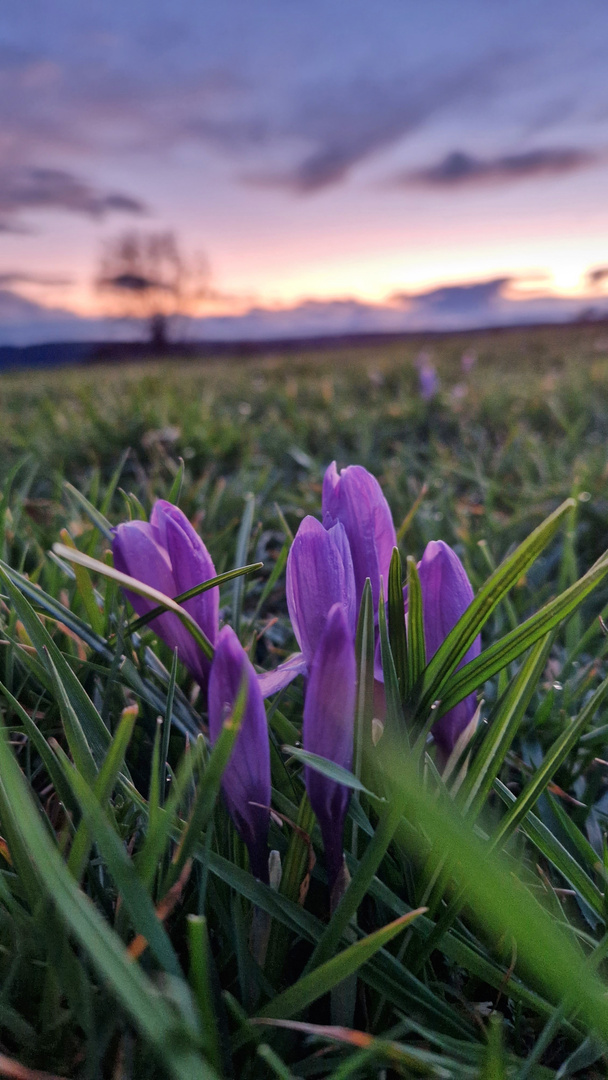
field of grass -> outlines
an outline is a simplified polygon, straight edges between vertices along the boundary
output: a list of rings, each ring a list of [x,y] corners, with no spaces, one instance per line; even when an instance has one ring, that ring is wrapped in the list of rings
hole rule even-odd
[[[164,362],[4,375],[0,383],[0,709],[8,740],[0,740],[0,1074],[34,1080],[33,1070],[77,1078],[370,1077],[502,1078],[604,1076],[608,1059],[606,839],[608,823],[608,646],[600,617],[608,599],[608,330],[588,325],[361,345],[233,359]],[[268,703],[273,788],[271,846],[280,853],[284,876],[275,889],[255,881],[219,794],[221,770],[206,741],[206,705],[188,673],[147,627],[131,633],[132,612],[102,568],[82,570],[50,551],[55,542],[73,543],[90,557],[107,562],[109,524],[148,515],[156,498],[176,500],[204,539],[219,574],[256,561],[258,570],[221,587],[221,618],[233,625],[258,668],[269,669],[296,649],[285,600],[284,555],[304,514],[320,515],[322,474],[331,461],[364,464],[380,481],[398,529],[403,567],[435,538],[457,549],[476,592],[489,598],[470,633],[481,627],[484,651],[474,686],[483,700],[481,724],[470,748],[466,780],[443,782],[418,736],[435,701],[455,692],[457,656],[418,675],[388,713],[384,736],[364,757],[346,826],[350,884],[330,917],[320,835],[305,798],[298,750],[304,689],[301,679]],[[429,347],[441,381],[437,397],[421,400],[415,359]],[[359,689],[370,681],[370,661],[359,647]],[[466,374],[459,358],[472,347],[478,358]]]

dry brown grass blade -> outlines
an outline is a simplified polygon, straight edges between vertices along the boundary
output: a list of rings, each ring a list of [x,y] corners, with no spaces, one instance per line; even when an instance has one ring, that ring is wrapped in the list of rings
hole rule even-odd
[[[180,900],[183,890],[190,876],[192,865],[192,860],[187,860],[179,878],[162,899],[156,908],[156,914],[161,922],[168,918]],[[148,945],[147,939],[139,933],[129,944],[127,951],[132,960],[136,960],[144,953]]]
[[[43,1071],[28,1068],[15,1060],[0,1053],[0,1076],[8,1078],[11,1080],[65,1080],[65,1078]]]

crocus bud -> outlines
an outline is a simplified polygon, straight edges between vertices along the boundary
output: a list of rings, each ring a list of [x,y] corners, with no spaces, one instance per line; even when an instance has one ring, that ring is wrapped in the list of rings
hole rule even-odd
[[[356,686],[356,665],[353,635],[343,607],[336,603],[329,613],[315,653],[306,694],[303,718],[303,749],[328,759],[348,770],[352,767]],[[344,824],[351,793],[349,788],[328,778],[306,765],[305,770],[305,783],[310,802],[316,815],[323,839],[330,891],[336,882],[342,866]]]
[[[287,604],[294,632],[307,665],[311,664],[325,627],[329,611],[335,603],[342,607],[352,638],[355,630],[355,586],[351,554],[345,530],[340,522],[326,530],[317,519],[309,516],[302,521],[289,552],[286,574]]]
[[[422,559],[418,566],[422,597],[424,630],[427,662],[433,656],[473,600],[474,594],[463,565],[454,551],[444,541],[431,541],[427,545]],[[475,693],[471,693],[443,716],[432,726],[432,734],[438,747],[441,764],[445,764],[456,744],[459,737],[473,719],[477,706]],[[479,655],[481,650],[481,639],[478,635],[458,666],[462,666]]]
[[[323,484],[322,503],[324,527],[330,528],[338,521],[342,523],[346,532],[352,556],[356,591],[356,603],[358,611],[366,578],[370,578],[375,612],[377,613],[380,593],[380,576],[387,582],[392,550],[398,543],[390,509],[377,480],[363,467],[356,465],[349,466],[338,473],[335,461],[326,470]]]
[[[224,723],[232,714],[242,686],[247,688],[240,730],[222,778],[222,790],[230,814],[237,830],[248,849],[251,869],[254,876],[268,883],[268,848],[269,810],[271,794],[269,741],[265,709],[254,669],[232,628],[226,625],[219,633],[210,675],[208,706],[210,739],[213,744],[219,736]]]
[[[114,564],[117,569],[173,598],[216,576],[215,568],[205,545],[181,510],[167,501],[159,500],[154,505],[149,523],[137,520],[121,524],[113,532],[113,548]],[[176,615],[166,612],[151,621],[150,626],[172,649],[177,648],[178,656],[201,686],[206,687],[210,663],[187,629]],[[213,644],[217,635],[219,607],[219,589],[215,587],[187,601],[183,605]],[[138,615],[143,616],[154,608],[154,602],[129,591],[124,592]]]

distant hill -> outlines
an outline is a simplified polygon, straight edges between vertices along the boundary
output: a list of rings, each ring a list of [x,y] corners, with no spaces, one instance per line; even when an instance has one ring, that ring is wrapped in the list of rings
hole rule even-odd
[[[98,343],[76,342],[62,342],[21,347],[13,346],[0,346],[0,371],[17,370],[25,368],[32,369],[49,368],[59,366],[85,363],[91,360],[98,347]]]

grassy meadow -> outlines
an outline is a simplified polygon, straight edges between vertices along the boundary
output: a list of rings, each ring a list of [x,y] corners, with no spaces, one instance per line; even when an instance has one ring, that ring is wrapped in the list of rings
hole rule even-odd
[[[0,1076],[198,1080],[315,1077],[419,1077],[490,1080],[605,1076],[608,1059],[608,849],[608,643],[600,616],[608,603],[608,328],[592,324],[383,342],[233,358],[167,361],[5,374],[0,381],[0,711],[7,739],[0,739]],[[459,552],[480,602],[466,633],[481,631],[484,653],[466,688],[479,690],[482,723],[451,776],[442,778],[425,748],[425,726],[436,704],[466,691],[455,668],[468,646],[402,678],[392,633],[382,645],[398,680],[387,683],[387,726],[377,746],[365,745],[345,837],[350,881],[336,910],[329,912],[320,835],[304,793],[300,750],[303,680],[267,702],[273,785],[270,847],[279,852],[283,876],[270,887],[255,880],[218,792],[226,744],[207,745],[204,705],[191,678],[147,626],[132,627],[133,613],[101,566],[71,564],[65,544],[107,565],[110,525],[148,514],[157,497],[177,501],[206,542],[219,574],[256,562],[256,570],[221,585],[221,618],[233,625],[259,670],[271,668],[296,648],[286,608],[284,564],[289,543],[304,514],[320,515],[323,470],[332,462],[363,465],[378,478],[394,514],[405,576],[407,555],[419,560],[428,541],[442,538]],[[358,653],[361,720],[371,724],[369,653],[362,646],[372,632],[362,607]],[[415,361],[422,348],[430,350],[441,384],[435,399],[421,400]],[[466,348],[478,357],[469,373],[460,364]],[[420,630],[410,614],[409,640]]]

